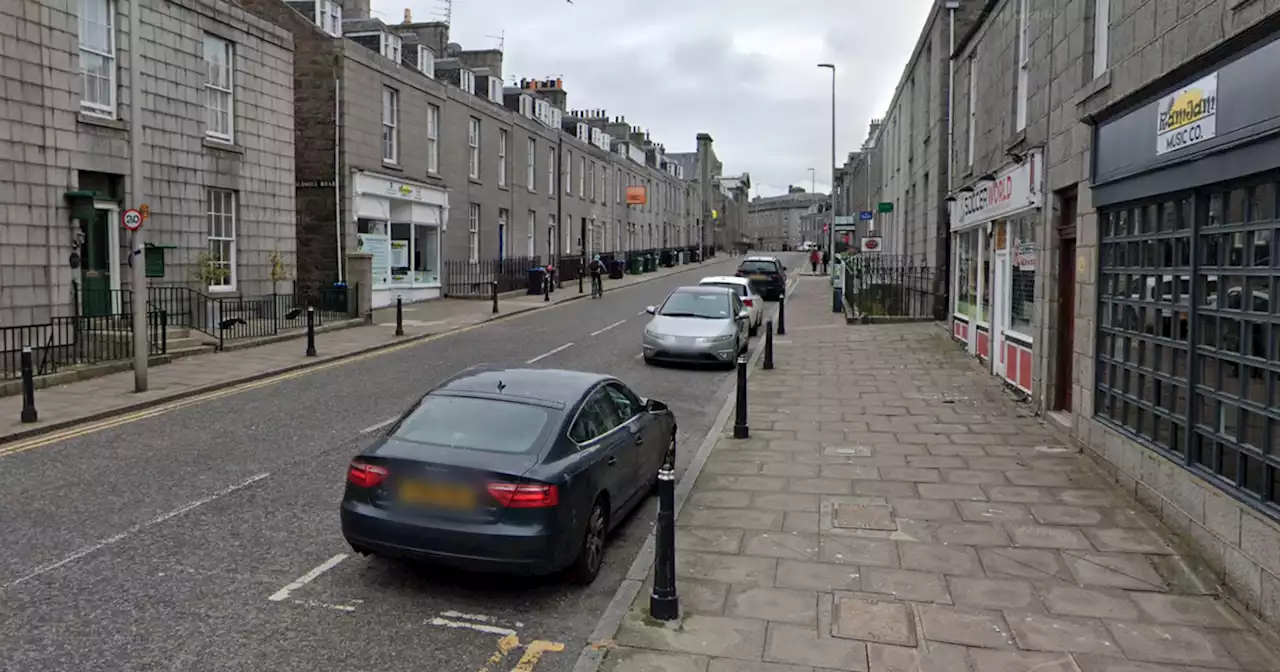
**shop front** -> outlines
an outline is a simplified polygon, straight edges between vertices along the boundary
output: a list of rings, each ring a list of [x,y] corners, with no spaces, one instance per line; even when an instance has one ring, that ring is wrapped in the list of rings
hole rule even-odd
[[[1273,33],[1269,40],[1164,86],[1143,101],[1099,122],[1095,128],[1092,197],[1098,216],[1097,301],[1086,308],[1096,317],[1095,377],[1080,382],[1093,398],[1092,411],[1098,423],[1188,469],[1240,500],[1280,519],[1280,297],[1280,94],[1280,41]]]
[[[1040,221],[1043,196],[1040,182],[1042,175],[1042,154],[1038,150],[1027,153],[1021,162],[1013,164],[969,187],[961,189],[951,205],[952,261],[951,295],[953,299],[952,334],[968,351],[988,364],[992,371],[1023,391],[1030,393],[1032,384],[1034,291],[1037,262],[1036,232]]]
[[[440,298],[442,285],[441,242],[448,217],[448,191],[442,188],[362,171],[354,173],[353,211],[357,229],[355,249],[372,255],[373,286],[373,307],[384,307],[394,304],[397,296],[408,302]]]

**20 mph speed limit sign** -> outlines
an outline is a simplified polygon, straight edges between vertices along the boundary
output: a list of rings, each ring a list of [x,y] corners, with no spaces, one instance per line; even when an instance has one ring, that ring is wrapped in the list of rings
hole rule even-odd
[[[128,209],[122,213],[122,220],[124,228],[130,231],[136,231],[141,228],[143,222],[143,218],[140,212],[136,209]]]

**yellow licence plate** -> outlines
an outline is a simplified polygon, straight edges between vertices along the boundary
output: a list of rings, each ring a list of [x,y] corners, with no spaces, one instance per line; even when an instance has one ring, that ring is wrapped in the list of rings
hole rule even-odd
[[[474,509],[477,505],[475,490],[467,487],[416,482],[411,481],[401,485],[399,489],[400,500],[405,504],[455,509]]]

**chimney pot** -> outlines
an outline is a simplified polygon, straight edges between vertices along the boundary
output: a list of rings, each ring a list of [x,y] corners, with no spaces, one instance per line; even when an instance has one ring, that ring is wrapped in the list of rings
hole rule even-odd
[[[404,24],[412,24],[411,12],[410,8],[405,8],[404,13]]]

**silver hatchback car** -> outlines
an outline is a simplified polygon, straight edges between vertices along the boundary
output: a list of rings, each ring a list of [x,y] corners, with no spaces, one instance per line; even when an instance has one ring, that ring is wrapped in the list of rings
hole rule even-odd
[[[643,338],[643,356],[646,363],[652,363],[656,361],[734,365],[738,354],[745,351],[748,343],[751,314],[734,290],[719,286],[687,286],[678,288],[670,294],[660,307],[649,306],[646,311],[654,316],[646,327]]]

